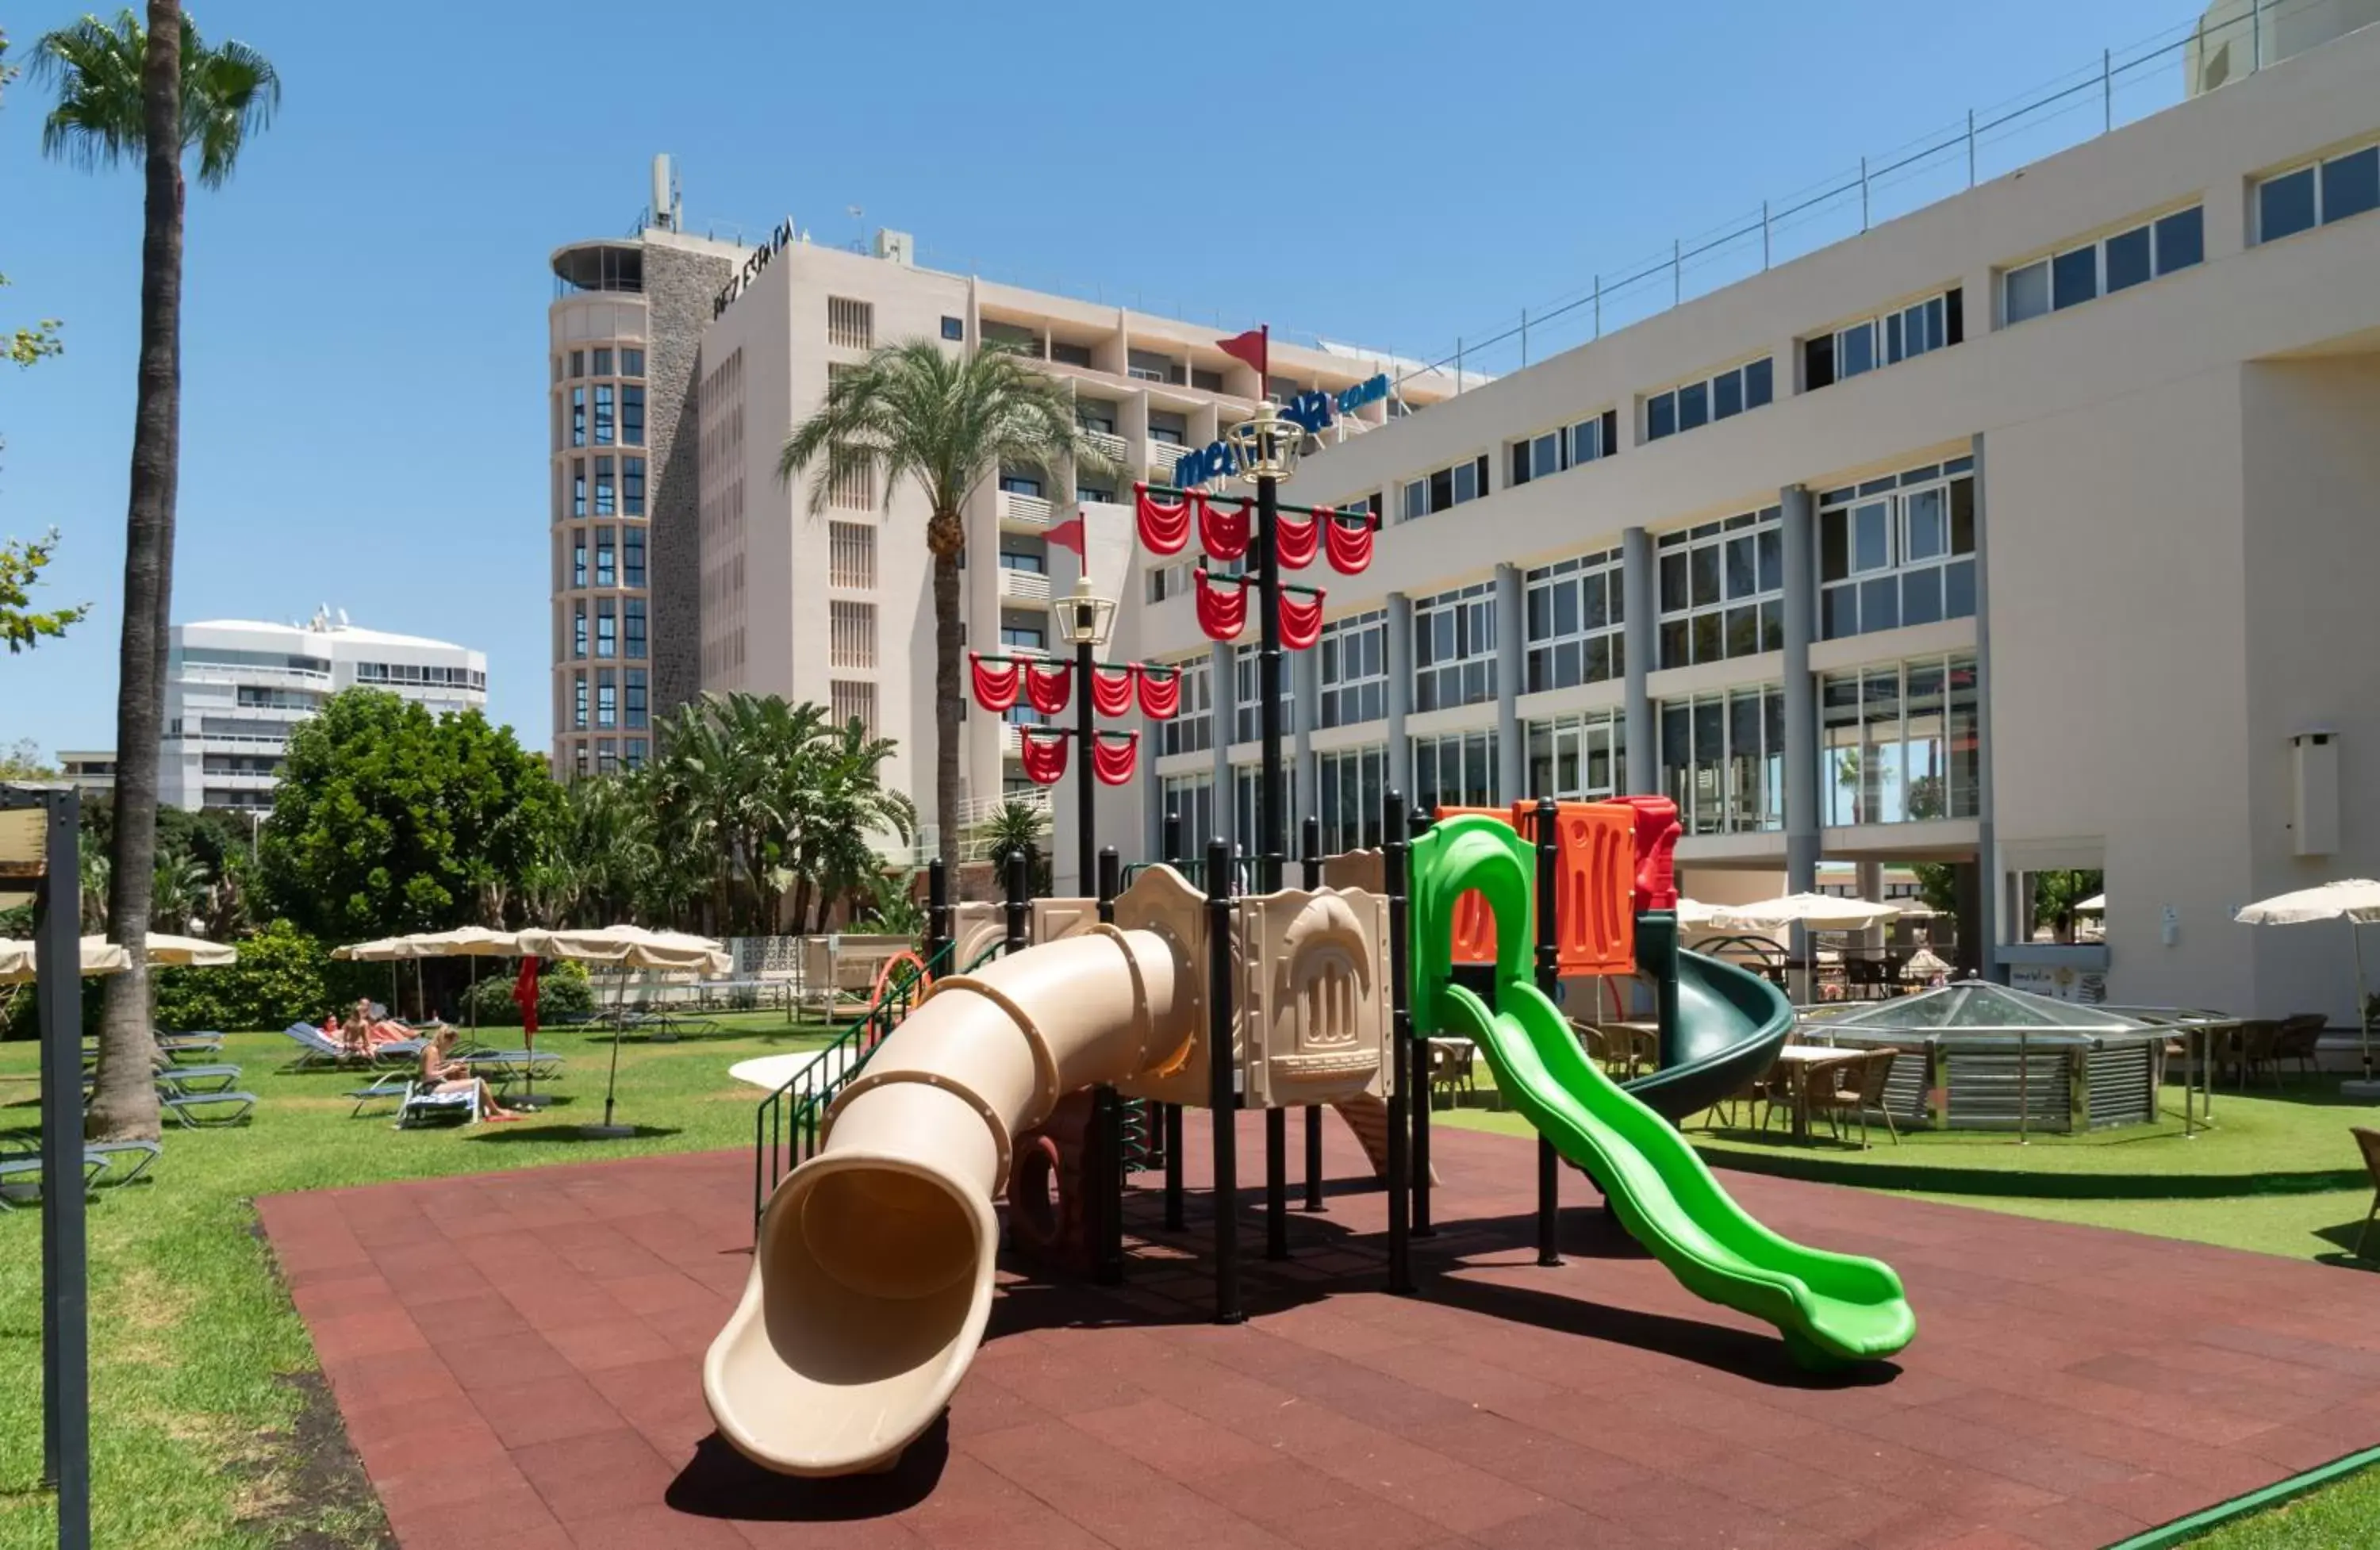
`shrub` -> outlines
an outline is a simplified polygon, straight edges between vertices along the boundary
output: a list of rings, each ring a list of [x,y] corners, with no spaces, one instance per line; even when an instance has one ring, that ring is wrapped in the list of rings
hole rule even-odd
[[[584,967],[575,962],[549,962],[541,967],[539,987],[539,1016],[541,1025],[586,1014],[594,1009],[593,992]],[[463,1021],[469,1022],[475,1005],[479,1026],[518,1026],[523,1019],[512,998],[516,978],[510,972],[483,976],[464,999]]]
[[[157,1027],[161,1032],[200,1029],[237,1030],[281,1028],[298,1021],[317,1022],[337,999],[326,948],[285,920],[276,920],[237,943],[239,957],[236,964],[215,969],[153,970]]]

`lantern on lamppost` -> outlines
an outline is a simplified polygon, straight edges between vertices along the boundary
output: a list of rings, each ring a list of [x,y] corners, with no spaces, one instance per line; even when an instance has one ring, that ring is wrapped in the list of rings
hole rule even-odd
[[[1093,887],[1098,857],[1094,817],[1095,793],[1091,764],[1097,736],[1092,685],[1098,650],[1107,643],[1117,604],[1095,592],[1084,555],[1084,569],[1069,594],[1052,601],[1059,634],[1075,646],[1075,694],[1077,716],[1077,751],[1082,764],[1077,784],[1078,886],[1087,891]]]

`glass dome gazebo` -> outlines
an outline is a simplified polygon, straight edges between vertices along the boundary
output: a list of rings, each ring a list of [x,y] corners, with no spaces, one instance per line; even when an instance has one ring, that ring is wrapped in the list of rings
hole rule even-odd
[[[1804,1016],[1801,1037],[1852,1047],[1892,1047],[1901,1051],[1889,1074],[1884,1101],[1899,1125],[1938,1129],[2080,1131],[2155,1121],[2169,1027],[2099,1007],[2066,1002],[1985,981],[1970,980],[1828,1016]]]

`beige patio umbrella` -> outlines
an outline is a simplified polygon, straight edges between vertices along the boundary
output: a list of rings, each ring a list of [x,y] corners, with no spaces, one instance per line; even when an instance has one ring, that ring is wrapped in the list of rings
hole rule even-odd
[[[1767,931],[1799,925],[1807,931],[1860,931],[1900,914],[1897,906],[1815,892],[1801,892],[1745,904],[1721,906],[1713,924],[1722,928]],[[1800,993],[1804,1003],[1810,999],[1813,951],[1805,952]]]
[[[400,999],[397,963],[412,955],[401,938],[385,938],[337,947],[332,950],[330,956],[338,961],[370,962],[386,962],[390,964],[391,981],[391,1008],[395,1010]]]
[[[236,963],[238,955],[236,947],[201,938],[152,932],[145,939],[145,953],[151,967],[221,967]],[[98,935],[82,938],[83,951],[87,961],[97,947],[114,946]]]
[[[120,946],[98,938],[83,938],[80,943],[80,975],[85,977],[111,975],[127,971],[129,965],[128,956]],[[0,938],[0,984],[14,985],[31,982],[36,975],[36,945],[34,941]]]
[[[2354,963],[2356,1008],[2361,1035],[2362,1081],[2342,1084],[2342,1095],[2358,1098],[2380,1097],[2380,1082],[2375,1082],[2371,1040],[2370,996],[2367,989],[2361,945],[2361,926],[2380,921],[2380,880],[2344,879],[2269,898],[2242,907],[2233,917],[2240,923],[2254,925],[2295,925],[2344,919],[2348,923]]]
[[[413,959],[460,957],[472,959],[471,989],[466,996],[474,1042],[478,1034],[476,996],[477,961],[483,958],[516,958],[521,955],[516,934],[476,926],[467,926],[442,932],[420,933],[392,939]],[[545,1107],[549,1099],[534,1093],[534,1063],[532,1060],[524,1079],[524,1092],[512,1106],[532,1109]],[[524,1047],[534,1054],[533,1033],[524,1025]]]
[[[517,947],[520,955],[608,964],[623,969],[688,970],[714,975],[728,973],[732,961],[724,945],[712,939],[681,933],[661,932],[625,924],[598,928],[555,931],[530,929],[518,933]],[[625,984],[625,975],[616,993],[603,1122],[581,1126],[581,1134],[596,1138],[624,1138],[634,1134],[633,1128],[613,1123],[617,1060]]]

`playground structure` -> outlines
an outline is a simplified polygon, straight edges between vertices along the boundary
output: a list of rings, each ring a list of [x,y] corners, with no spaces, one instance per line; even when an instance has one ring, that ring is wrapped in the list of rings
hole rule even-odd
[[[1888,1266],[1787,1242],[1737,1208],[1673,1125],[1765,1068],[1794,1026],[1791,1006],[1764,978],[1678,951],[1669,860],[1678,826],[1666,798],[1450,815],[1379,857],[1380,888],[1315,886],[1234,898],[1230,847],[1208,848],[1206,893],[1171,866],[1149,867],[1120,892],[1111,852],[1096,901],[1046,901],[1027,948],[1024,905],[1011,904],[1006,956],[941,978],[844,1073],[814,1152],[778,1184],[761,1215],[746,1292],[704,1361],[705,1395],[722,1437],[759,1464],[792,1475],[836,1475],[888,1469],[941,1411],[972,1360],[990,1313],[1001,1228],[992,1205],[1025,1169],[1045,1178],[1079,1137],[1100,1160],[1076,1186],[1120,1192],[1123,1169],[1097,1137],[1119,1096],[1161,1105],[1173,1137],[1181,1107],[1207,1107],[1215,1120],[1214,1189],[1227,1202],[1237,1192],[1234,1110],[1348,1103],[1384,1112],[1390,1290],[1410,1291],[1409,1236],[1427,1217],[1427,1105],[1406,1102],[1421,1072],[1416,1036],[1440,1031],[1472,1038],[1512,1102],[1541,1132],[1539,1258],[1552,1255],[1559,1156],[1594,1178],[1621,1224],[1694,1293],[1775,1324],[1797,1362],[1819,1368],[1890,1355],[1913,1338],[1914,1319]],[[1554,998],[1564,976],[1631,974],[1651,979],[1659,1012],[1661,1069],[1623,1089],[1589,1062]],[[1216,1319],[1238,1323],[1236,1221],[1229,1206],[1215,1212]],[[779,1088],[802,1056],[739,1066],[742,1079]],[[1281,1209],[1283,1159],[1270,1147],[1272,1208]],[[1012,1217],[1028,1239],[1052,1235],[1029,1211]],[[1179,1145],[1168,1148],[1169,1206],[1178,1192]],[[1344,857],[1326,872],[1343,879],[1373,868]]]

